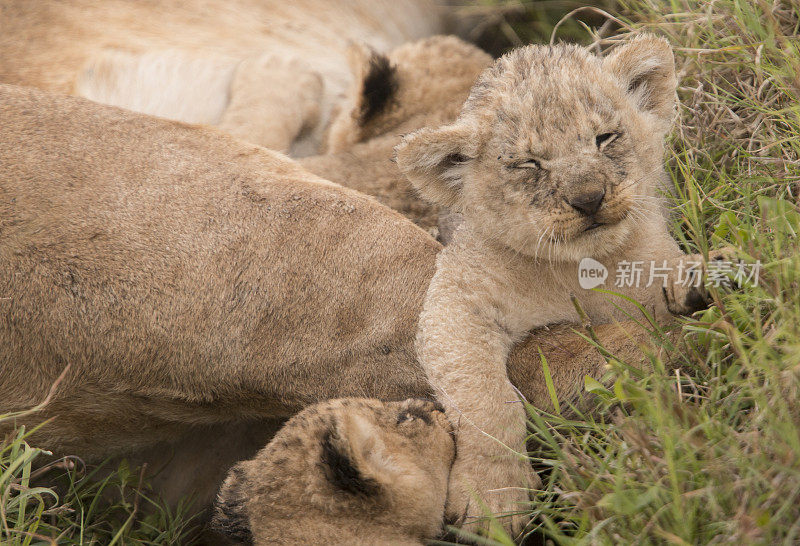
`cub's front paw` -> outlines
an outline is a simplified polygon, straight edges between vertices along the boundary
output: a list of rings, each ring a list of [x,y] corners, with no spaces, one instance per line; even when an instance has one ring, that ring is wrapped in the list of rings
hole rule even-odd
[[[689,315],[693,313],[707,308],[712,302],[709,292],[701,282],[697,285],[688,285],[669,283],[663,289],[663,294],[668,311],[675,315]]]
[[[731,285],[726,272],[739,263],[736,257],[736,250],[730,247],[709,252],[708,262],[704,260],[703,256],[698,254],[682,256],[671,264],[671,274],[663,290],[663,294],[668,310],[675,315],[688,315],[708,307],[713,301],[707,288],[709,284],[728,287]]]
[[[484,534],[488,532],[491,520],[490,515],[495,517],[497,521],[512,537],[520,534],[529,519],[530,501],[530,489],[540,487],[541,481],[527,460],[511,459],[500,462],[482,457],[477,461],[466,461],[460,458],[456,460],[451,472],[446,510],[449,521],[470,532]]]

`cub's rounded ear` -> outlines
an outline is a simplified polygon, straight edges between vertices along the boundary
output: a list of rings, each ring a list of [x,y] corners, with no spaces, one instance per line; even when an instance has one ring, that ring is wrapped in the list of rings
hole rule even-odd
[[[463,122],[450,125],[435,129],[425,128],[405,136],[401,143],[395,147],[396,159],[399,168],[408,178],[423,198],[431,202],[458,210],[463,184],[464,166],[477,155],[476,134],[469,125]]]
[[[353,83],[348,93],[348,98],[341,110],[334,115],[329,134],[326,151],[333,153],[340,151],[361,140],[362,129],[371,121],[388,109],[396,97],[399,86],[396,66],[392,65],[387,56],[377,52],[366,45],[352,43],[348,50],[348,60],[353,77]]]
[[[245,463],[239,463],[231,469],[222,486],[216,499],[210,524],[211,529],[230,540],[237,543],[246,544],[253,544],[253,539],[246,506],[247,498],[247,484]]]
[[[676,93],[677,81],[672,49],[666,39],[650,34],[642,34],[612,51],[603,61],[604,69],[612,73],[619,80],[640,110],[651,113],[657,117],[662,130],[667,131],[673,120],[677,101]]]
[[[390,480],[394,469],[388,456],[378,428],[363,417],[356,415],[350,415],[339,418],[332,429],[323,437],[321,459],[329,480],[335,487],[354,494],[366,496],[377,496],[382,490],[382,484]]]

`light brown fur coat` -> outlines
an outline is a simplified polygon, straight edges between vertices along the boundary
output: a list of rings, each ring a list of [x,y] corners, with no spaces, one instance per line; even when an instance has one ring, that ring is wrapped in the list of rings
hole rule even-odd
[[[645,35],[619,47],[603,60],[576,46],[530,46],[509,52],[486,70],[476,83],[456,122],[441,127],[424,129],[407,136],[397,150],[398,164],[425,198],[461,212],[464,222],[438,258],[436,272],[425,297],[416,344],[419,360],[447,411],[462,417],[449,500],[451,513],[472,520],[483,513],[472,497],[477,494],[494,514],[524,510],[529,496],[523,486],[537,483],[524,456],[527,417],[522,407],[507,402],[516,396],[507,366],[509,351],[532,329],[553,323],[578,321],[578,315],[570,297],[574,294],[593,323],[607,323],[641,315],[635,306],[620,298],[580,288],[579,262],[588,257],[603,263],[611,276],[605,287],[635,300],[659,320],[705,307],[708,301],[704,288],[678,284],[681,261],[703,263],[703,256],[684,256],[671,236],[656,191],[665,175],[663,140],[674,116],[676,79],[671,49],[665,40]],[[652,263],[668,268],[669,278],[648,283],[647,273],[631,286],[615,286],[616,273],[624,262]],[[507,520],[508,527],[519,530],[525,518],[516,516]]]
[[[404,135],[425,126],[453,122],[476,79],[491,62],[492,57],[475,47],[451,36],[437,36],[400,46],[385,57],[385,64],[389,69],[380,74],[374,71],[374,57],[361,51],[351,60],[355,77],[345,105],[333,121],[325,154],[299,159],[299,163],[319,176],[375,197],[379,202],[401,213],[432,234],[437,234],[442,208],[421,198],[394,162],[394,149]],[[365,121],[361,113],[369,99],[369,80],[374,88],[376,78],[382,78],[391,91],[378,103],[372,102],[373,115]]]
[[[294,155],[308,155],[318,152],[333,113],[338,110],[353,77],[346,61],[355,42],[385,53],[403,43],[443,32],[443,12],[428,0],[187,0],[167,0],[156,2],[117,0],[38,0],[34,2],[0,0],[0,83],[31,86],[50,91],[75,94],[104,103],[187,122],[216,125],[244,140],[282,151],[291,149]]]
[[[212,525],[224,537],[257,546],[307,544],[373,545],[377,544],[418,545],[441,534],[449,473],[455,454],[452,427],[441,406],[430,401],[415,399],[398,402],[383,402],[372,399],[340,399],[313,405],[292,418],[267,446],[252,459],[237,464],[228,475],[217,499]]]

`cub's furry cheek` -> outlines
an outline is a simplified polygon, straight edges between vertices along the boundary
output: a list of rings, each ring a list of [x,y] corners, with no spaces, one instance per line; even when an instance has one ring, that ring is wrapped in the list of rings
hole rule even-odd
[[[253,539],[246,507],[246,499],[245,468],[240,464],[233,467],[225,480],[215,503],[214,510],[210,524],[211,528],[216,532],[225,537],[240,544],[253,544]]]
[[[395,149],[398,167],[405,174],[422,197],[433,203],[456,209],[460,200],[463,174],[467,165],[477,154],[475,131],[467,123],[457,123],[436,129],[422,129],[406,136]]]

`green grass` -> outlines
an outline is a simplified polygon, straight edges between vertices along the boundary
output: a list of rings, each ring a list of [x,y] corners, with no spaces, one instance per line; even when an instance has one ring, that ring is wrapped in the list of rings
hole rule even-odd
[[[675,47],[680,83],[681,112],[667,161],[674,185],[671,194],[675,235],[689,253],[733,245],[745,260],[762,262],[760,282],[733,292],[714,290],[716,306],[681,322],[679,328],[687,343],[675,348],[666,337],[643,377],[633,377],[625,366],[612,360],[606,389],[587,380],[587,389],[597,395],[598,410],[590,415],[529,408],[532,435],[539,447],[531,456],[546,481],[529,509],[534,520],[529,531],[559,544],[701,544],[731,542],[750,544],[795,544],[800,542],[800,259],[797,235],[800,230],[797,195],[800,172],[800,44],[796,36],[800,27],[800,7],[774,1],[626,0],[619,10],[621,34],[597,42],[603,47],[624,36],[645,30],[666,36]],[[587,43],[600,38],[587,32]]]
[[[613,0],[593,0],[589,1],[569,0],[456,0],[450,3],[454,6],[453,12],[460,23],[455,30],[466,39],[475,43],[493,55],[498,56],[511,48],[531,43],[547,42],[559,21],[564,20],[558,29],[558,39],[577,42],[586,40],[585,26],[613,26],[613,21],[608,21],[602,14],[602,10],[610,10],[617,3]]]
[[[668,158],[675,234],[688,253],[731,245],[741,250],[741,258],[762,263],[760,283],[734,292],[714,292],[718,305],[679,324],[686,343],[675,346],[664,337],[642,377],[634,377],[625,364],[612,360],[606,386],[587,380],[587,388],[597,400],[598,410],[590,415],[570,412],[567,402],[554,400],[553,408],[530,409],[532,434],[539,448],[530,455],[545,480],[530,509],[533,520],[528,532],[560,544],[702,544],[720,542],[787,544],[800,542],[800,262],[797,237],[800,227],[797,196],[800,173],[800,45],[796,37],[800,23],[800,8],[774,1],[627,0],[616,10],[618,35],[607,24],[599,37],[573,21],[559,27],[557,36],[605,47],[628,34],[646,30],[666,36],[674,46],[680,78],[681,111]],[[34,464],[47,454],[26,444],[27,431],[21,430],[0,444],[0,543],[18,545],[57,543],[66,544],[189,543],[195,528],[186,508],[173,512],[151,496],[139,473],[123,465],[111,472],[86,471],[79,461],[58,461],[47,476],[38,475]],[[562,2],[518,3],[478,2],[487,15],[500,3],[491,47],[498,50],[527,41],[548,39],[558,19],[575,6]],[[497,526],[493,537],[500,543],[510,543]],[[603,20],[586,19],[599,28]]]
[[[142,480],[143,468],[133,473],[125,462],[110,470],[103,464],[87,470],[80,460],[72,458],[53,460],[48,452],[30,446],[25,439],[31,434],[20,426],[12,436],[0,441],[0,544],[7,546],[94,544],[100,545],[127,544],[189,544],[197,534],[198,528],[190,514],[190,502],[182,503],[175,511],[153,498],[147,483]],[[21,414],[0,415],[0,422],[13,419]]]

